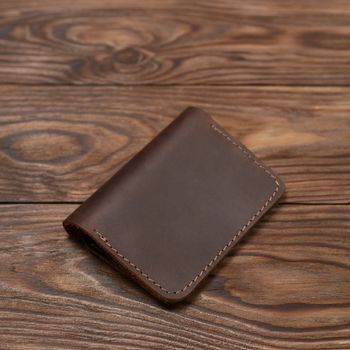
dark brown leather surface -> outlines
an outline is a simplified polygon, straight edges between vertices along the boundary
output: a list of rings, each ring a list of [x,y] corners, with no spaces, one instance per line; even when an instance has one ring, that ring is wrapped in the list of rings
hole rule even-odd
[[[281,180],[252,155],[247,149],[231,137],[215,123],[207,113],[199,109],[191,107],[187,109],[70,216],[65,220],[64,225],[68,232],[88,235],[107,256],[154,295],[163,301],[176,302],[187,296],[240,239],[244,234],[279,198],[284,190]]]

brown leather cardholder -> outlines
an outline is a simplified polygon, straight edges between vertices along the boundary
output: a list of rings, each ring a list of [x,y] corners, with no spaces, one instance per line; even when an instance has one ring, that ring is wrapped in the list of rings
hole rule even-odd
[[[185,298],[210,272],[242,237],[280,197],[285,189],[281,180],[269,169],[256,159],[254,155],[241,144],[230,136],[205,112],[197,108],[189,107],[63,222],[64,226],[69,233],[84,239],[88,246],[115,266],[120,267],[151,293],[162,301],[177,302]]]

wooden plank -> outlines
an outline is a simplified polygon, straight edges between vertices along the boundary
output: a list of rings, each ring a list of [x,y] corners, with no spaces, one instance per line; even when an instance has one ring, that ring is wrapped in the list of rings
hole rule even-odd
[[[234,349],[350,349],[350,205],[279,205],[242,241],[213,273],[201,288],[187,302],[171,307],[162,306],[133,283],[91,254],[65,234],[60,222],[77,206],[71,205],[41,205],[2,205],[0,209],[0,236],[1,242],[0,267],[0,341],[3,349],[54,349],[58,348],[83,349],[101,348],[110,349]]]
[[[0,184],[1,202],[32,201],[38,202],[81,201],[86,198],[105,181],[127,160],[145,145],[183,109],[190,104],[206,108],[232,135],[239,139],[279,173],[286,182],[287,193],[282,202],[323,202],[350,203],[350,88],[265,88],[201,87],[78,87],[32,87],[2,86],[0,90]]]
[[[274,0],[219,1],[155,0],[150,1],[100,0],[55,1],[51,0],[2,0],[0,6],[0,82],[20,84],[125,84],[129,85],[152,84],[218,84],[329,85],[348,85],[350,80],[349,62],[350,58],[350,2],[339,0],[331,1],[307,0],[289,2]]]

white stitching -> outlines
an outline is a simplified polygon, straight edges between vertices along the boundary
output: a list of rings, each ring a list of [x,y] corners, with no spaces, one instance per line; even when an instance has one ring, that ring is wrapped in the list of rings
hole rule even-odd
[[[276,177],[267,169],[254,158],[252,156],[248,151],[239,144],[234,141],[225,133],[219,129],[213,124],[209,124],[216,132],[222,136],[229,142],[235,146],[239,149],[260,168],[264,170],[274,181],[277,186],[272,194],[264,204],[234,236],[215,256],[188,284],[180,290],[174,291],[170,291],[163,287],[149,276],[149,275],[145,273],[137,266],[122,254],[118,250],[114,248],[108,240],[102,233],[95,229],[94,231],[103,242],[120,257],[130,265],[138,272],[148,280],[156,286],[165,292],[169,294],[177,294],[183,292],[199,279],[204,273],[222,254],[241,234],[261,213],[268,205],[276,195],[279,190],[280,186]]]

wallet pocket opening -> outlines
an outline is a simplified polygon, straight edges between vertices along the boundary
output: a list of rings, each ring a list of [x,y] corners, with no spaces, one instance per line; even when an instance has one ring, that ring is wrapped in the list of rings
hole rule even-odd
[[[83,229],[76,225],[69,223],[71,224],[64,224],[64,226],[67,232],[75,239],[76,239],[84,244],[89,251],[90,251],[104,261],[110,264],[111,260],[106,254],[96,243],[93,238],[88,235]]]
[[[83,235],[86,235],[83,231],[82,229],[75,225],[71,224],[66,224],[64,223],[63,225],[65,229],[72,237],[77,239],[81,239]]]

